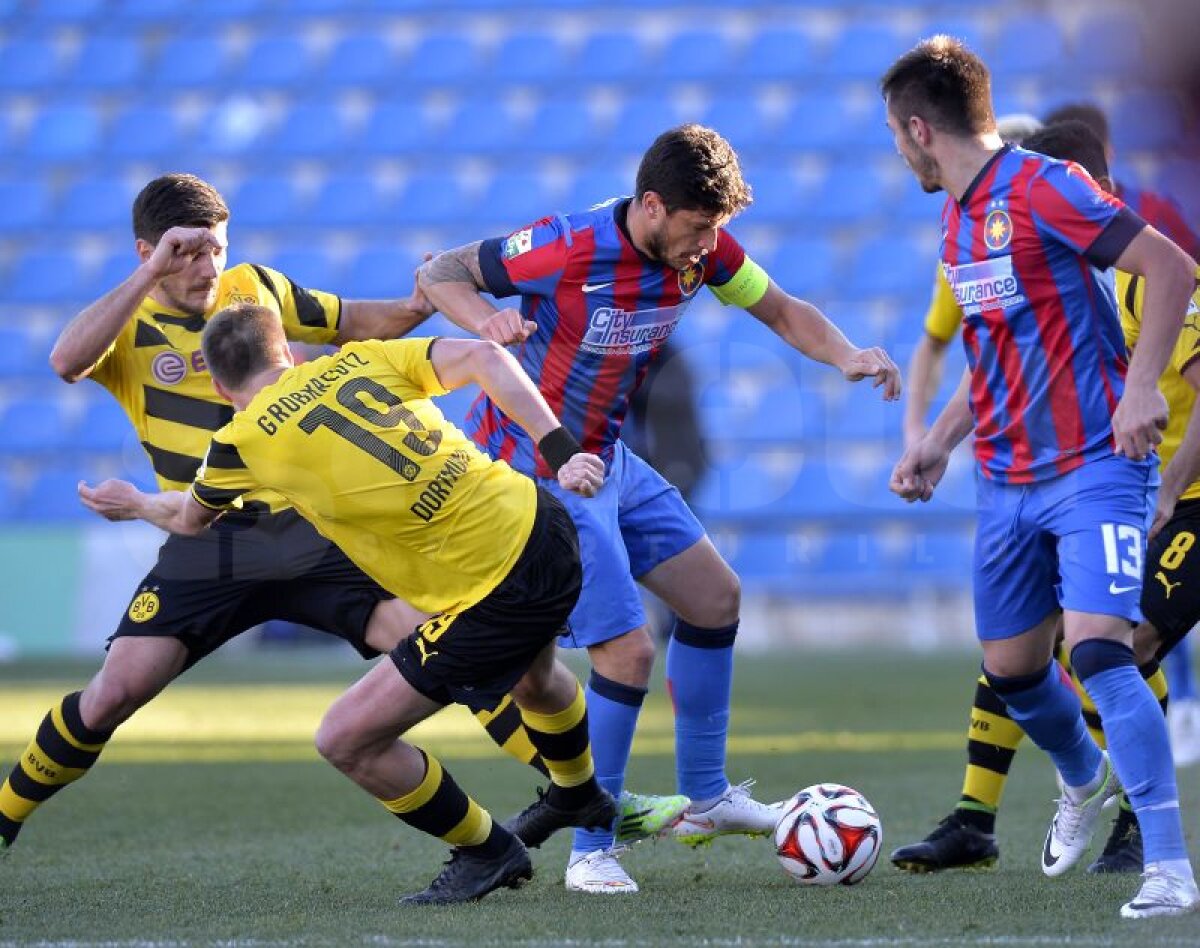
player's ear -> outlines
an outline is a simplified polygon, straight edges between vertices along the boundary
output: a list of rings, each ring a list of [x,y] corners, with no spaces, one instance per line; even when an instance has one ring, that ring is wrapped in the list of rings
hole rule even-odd
[[[931,139],[931,129],[928,123],[921,117],[917,115],[912,115],[908,120],[908,129],[911,137],[915,142],[923,147],[928,147]]]
[[[144,262],[150,258],[156,246],[141,238],[135,238],[135,250],[140,260]]]
[[[232,403],[233,400],[229,390],[218,381],[215,377],[211,377],[212,384],[217,394],[226,401]]]
[[[665,216],[665,205],[661,197],[657,192],[651,191],[647,191],[642,195],[641,202],[643,207],[646,211],[648,217],[652,220],[656,220],[661,216]]]

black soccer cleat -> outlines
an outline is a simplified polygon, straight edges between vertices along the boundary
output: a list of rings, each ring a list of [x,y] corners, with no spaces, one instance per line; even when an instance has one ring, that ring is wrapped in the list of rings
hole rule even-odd
[[[529,848],[540,847],[553,833],[566,828],[599,829],[611,827],[618,816],[618,807],[612,795],[602,789],[579,808],[563,809],[550,802],[549,793],[538,788],[538,799],[504,823],[504,827],[515,835]]]
[[[1101,854],[1086,870],[1090,873],[1141,873],[1143,869],[1143,842],[1140,827],[1133,812],[1122,808],[1114,822],[1112,831]]]
[[[532,877],[532,865],[527,851],[519,839],[513,838],[502,856],[496,859],[479,858],[458,847],[454,848],[443,869],[425,890],[400,898],[400,905],[441,905],[477,901],[498,888],[517,888]]]
[[[923,841],[895,849],[890,856],[893,865],[900,869],[915,873],[925,873],[954,868],[988,868],[995,864],[999,856],[999,850],[994,836],[964,822],[953,812],[942,821]]]

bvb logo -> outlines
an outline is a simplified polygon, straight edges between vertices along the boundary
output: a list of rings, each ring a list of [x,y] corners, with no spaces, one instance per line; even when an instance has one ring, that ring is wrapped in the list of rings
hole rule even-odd
[[[145,591],[138,594],[129,607],[128,614],[129,619],[136,623],[142,623],[150,620],[157,614],[160,608],[160,600],[156,592]]]

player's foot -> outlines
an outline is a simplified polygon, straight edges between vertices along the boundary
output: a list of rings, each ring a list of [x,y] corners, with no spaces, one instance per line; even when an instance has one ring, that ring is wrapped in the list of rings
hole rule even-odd
[[[960,819],[956,811],[947,816],[923,841],[898,848],[891,853],[891,861],[897,868],[914,873],[925,873],[954,868],[985,868],[993,866],[998,861],[999,851],[994,835],[986,833]]]
[[[1167,713],[1169,734],[1174,764],[1178,768],[1188,767],[1200,761],[1200,699],[1188,698],[1173,701],[1169,704]]]
[[[568,866],[565,876],[565,885],[568,890],[602,894],[632,894],[639,891],[638,885],[625,871],[618,861],[618,856],[625,851],[625,847],[615,847],[607,849],[596,850],[580,857]]]
[[[1144,873],[1142,886],[1132,901],[1123,905],[1120,911],[1121,917],[1131,919],[1184,914],[1193,911],[1200,902],[1200,892],[1193,880],[1162,869],[1152,868]]]
[[[682,795],[659,796],[638,794],[623,790],[620,797],[618,822],[615,836],[618,843],[629,843],[658,836],[674,827],[690,804],[689,798]]]
[[[1121,808],[1114,823],[1112,831],[1101,854],[1086,870],[1090,873],[1140,873],[1143,869],[1143,843],[1139,825],[1132,811]]]
[[[718,836],[725,835],[765,836],[772,833],[783,811],[783,802],[765,804],[753,799],[749,792],[755,781],[747,780],[738,785],[732,785],[713,803],[700,811],[693,802],[670,831],[675,840],[690,846],[707,845]]]
[[[1058,876],[1070,869],[1088,848],[1105,801],[1121,791],[1119,781],[1106,752],[1102,758],[1101,776],[1097,788],[1081,801],[1074,801],[1066,791],[1057,801],[1058,807],[1046,837],[1042,855],[1042,871],[1049,876]]]
[[[515,835],[529,848],[539,847],[556,831],[571,827],[587,829],[606,829],[612,826],[618,815],[618,807],[611,794],[602,789],[584,804],[574,809],[561,808],[550,801],[550,794],[538,788],[538,799],[505,822],[503,827]]]
[[[477,901],[496,889],[504,887],[516,888],[532,878],[532,865],[524,844],[514,837],[503,855],[496,859],[486,859],[475,856],[463,849],[456,847],[440,873],[425,890],[400,898],[401,905],[430,905]]]

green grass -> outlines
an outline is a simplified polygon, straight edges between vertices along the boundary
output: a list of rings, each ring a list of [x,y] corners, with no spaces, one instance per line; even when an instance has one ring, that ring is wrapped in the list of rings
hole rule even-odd
[[[1133,922],[1118,919],[1117,908],[1138,886],[1135,877],[1090,877],[1080,871],[1055,881],[1042,877],[1037,858],[1056,789],[1048,763],[1032,746],[1019,754],[999,827],[1003,858],[994,871],[909,877],[882,863],[860,887],[805,890],[787,880],[764,840],[725,839],[697,853],[669,843],[639,844],[624,859],[643,889],[635,898],[567,894],[560,879],[569,840],[557,837],[535,856],[536,879],[521,891],[499,893],[474,906],[403,911],[396,896],[423,886],[439,868],[445,847],[403,826],[316,757],[310,739],[322,709],[361,669],[323,651],[319,660],[212,659],[170,689],[118,735],[93,773],[39,810],[0,869],[0,944],[328,945],[644,945],[1192,945],[1200,943],[1200,917]],[[754,776],[763,798],[778,798],[816,781],[841,781],[864,791],[883,816],[886,849],[923,836],[951,805],[960,787],[966,714],[978,658],[965,652],[947,657],[800,655],[740,658],[729,774],[733,780]],[[532,776],[490,749],[471,720],[454,714],[420,738],[483,803],[502,816],[529,801]],[[90,668],[19,665],[0,669],[0,759],[11,762],[51,700],[83,682]],[[647,706],[629,778],[635,790],[673,789],[669,711],[658,687]],[[1180,778],[1194,858],[1200,773],[1189,769]]]

